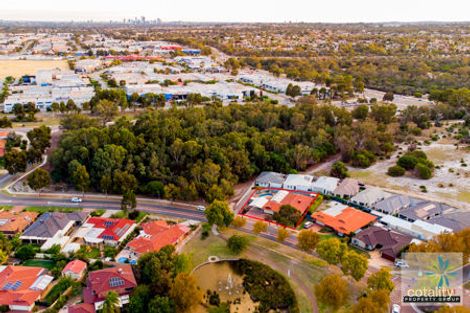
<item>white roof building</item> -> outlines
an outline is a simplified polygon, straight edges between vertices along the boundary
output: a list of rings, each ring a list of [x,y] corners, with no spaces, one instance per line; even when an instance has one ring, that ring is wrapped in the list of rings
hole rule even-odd
[[[372,208],[374,204],[387,198],[391,196],[392,196],[392,194],[382,190],[382,189],[375,187],[368,187],[368,188],[360,192],[353,197],[351,198],[351,202],[365,207]]]
[[[314,177],[310,175],[294,174],[291,174],[287,175],[286,179],[283,184],[283,188],[291,190],[312,191],[312,183],[314,179]]]
[[[320,176],[312,185],[312,190],[323,194],[332,194],[337,187],[340,180],[338,178],[325,176]]]

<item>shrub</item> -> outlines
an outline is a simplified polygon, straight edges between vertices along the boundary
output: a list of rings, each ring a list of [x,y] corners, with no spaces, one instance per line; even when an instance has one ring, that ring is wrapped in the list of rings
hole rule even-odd
[[[390,167],[387,172],[388,175],[393,177],[397,177],[402,176],[405,174],[405,169],[399,165],[395,165],[395,166]]]
[[[422,163],[418,163],[416,166],[416,168],[418,175],[421,179],[429,179],[432,177],[433,173],[432,169],[426,165]]]
[[[228,247],[233,253],[238,254],[245,250],[247,248],[248,244],[248,239],[245,237],[237,235],[233,235],[228,239],[227,244]]]

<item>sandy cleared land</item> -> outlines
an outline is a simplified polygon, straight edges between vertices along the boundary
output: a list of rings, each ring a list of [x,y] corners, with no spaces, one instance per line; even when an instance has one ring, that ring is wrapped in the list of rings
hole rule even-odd
[[[428,180],[419,179],[409,174],[402,177],[391,177],[386,174],[388,168],[396,163],[398,157],[398,153],[394,154],[391,159],[379,162],[364,170],[351,168],[351,175],[367,184],[375,185],[398,191],[419,195],[430,199],[444,202],[462,208],[470,208],[470,151],[468,147],[461,146],[458,148],[453,144],[443,141],[433,142],[429,145],[423,145],[421,148],[435,164],[440,167],[435,170],[434,177]],[[425,186],[428,193],[422,193],[420,186]],[[403,145],[402,153],[408,149]]]
[[[8,76],[12,76],[16,78],[26,74],[33,75],[39,70],[48,69],[53,69],[58,68],[62,70],[68,70],[69,68],[67,61],[63,60],[0,60],[0,80],[2,80]]]

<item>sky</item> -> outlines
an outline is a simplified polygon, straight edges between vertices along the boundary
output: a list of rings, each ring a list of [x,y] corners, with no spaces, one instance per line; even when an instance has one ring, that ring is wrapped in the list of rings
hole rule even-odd
[[[419,21],[470,21],[470,0],[314,0],[180,0],[50,0],[0,0],[0,19],[9,20],[60,21],[81,21],[86,20],[103,21],[116,20],[145,16],[148,20],[160,18],[164,21],[229,22],[327,22],[333,23],[402,21],[406,22]]]

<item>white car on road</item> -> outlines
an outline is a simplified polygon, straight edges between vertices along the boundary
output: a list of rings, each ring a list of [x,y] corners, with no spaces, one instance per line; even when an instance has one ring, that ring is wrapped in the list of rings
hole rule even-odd
[[[207,209],[203,206],[201,205],[200,205],[196,207],[197,210],[203,212]]]
[[[83,200],[79,197],[73,197],[71,200],[72,203],[81,203],[82,201]]]

